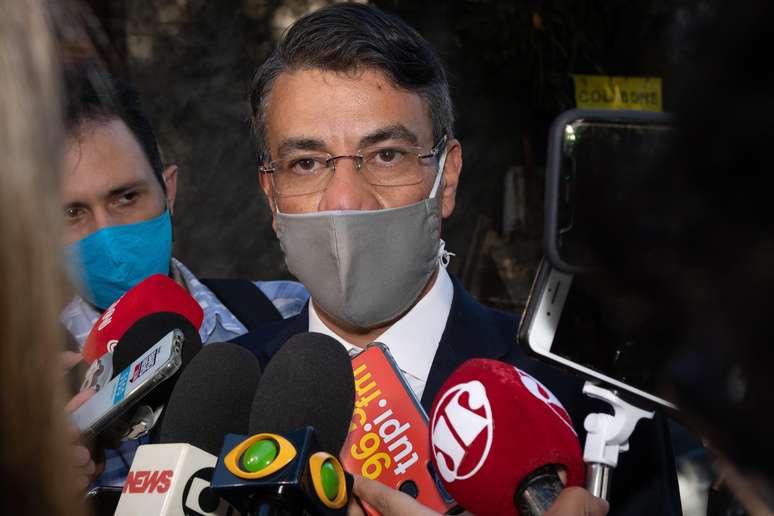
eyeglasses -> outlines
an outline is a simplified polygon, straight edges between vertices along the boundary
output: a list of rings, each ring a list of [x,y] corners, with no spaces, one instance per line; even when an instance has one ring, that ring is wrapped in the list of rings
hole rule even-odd
[[[276,194],[283,196],[292,196],[305,195],[323,191],[334,174],[337,160],[344,159],[355,160],[356,168],[370,185],[381,187],[395,187],[415,185],[423,181],[424,177],[423,168],[435,162],[445,146],[447,139],[445,135],[426,153],[421,147],[397,144],[377,145],[358,150],[355,154],[334,156],[328,153],[299,151],[284,159],[272,161],[267,165],[258,167],[261,173],[271,173]]]

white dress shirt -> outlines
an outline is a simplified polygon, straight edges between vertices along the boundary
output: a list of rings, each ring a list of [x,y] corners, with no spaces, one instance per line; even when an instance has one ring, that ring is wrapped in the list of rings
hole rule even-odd
[[[407,313],[375,340],[385,345],[391,353],[417,398],[421,400],[431,366],[449,315],[453,294],[453,284],[444,266],[440,265],[434,285]],[[321,320],[315,309],[314,304],[309,302],[309,331],[326,334],[336,339],[351,353],[362,351],[359,347],[348,342],[328,328]]]

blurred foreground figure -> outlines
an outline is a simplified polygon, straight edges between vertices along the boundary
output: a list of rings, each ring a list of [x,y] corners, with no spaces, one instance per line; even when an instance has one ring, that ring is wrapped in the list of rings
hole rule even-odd
[[[774,398],[771,294],[774,290],[774,221],[771,156],[774,116],[774,77],[769,50],[774,8],[770,2],[758,1],[707,9],[710,21],[696,36],[697,45],[689,67],[681,69],[680,133],[674,150],[665,163],[632,189],[633,194],[620,203],[602,197],[599,216],[620,247],[600,250],[609,266],[625,281],[635,283],[645,306],[661,306],[660,314],[645,323],[662,337],[651,342],[666,354],[678,350],[669,370],[671,396],[678,402],[688,423],[707,440],[708,447],[719,457],[720,472],[750,514],[770,514],[774,507],[774,442],[772,435]],[[649,214],[647,227],[616,227],[617,221],[635,220],[628,210]]]
[[[57,179],[61,132],[59,105],[59,74],[45,10],[37,1],[1,0],[0,5],[0,161],[0,286],[0,435],[3,442],[0,448],[0,513],[22,515],[78,515],[81,511],[75,482],[73,449],[68,445],[58,352],[64,348],[63,337],[57,318],[64,301],[60,254]]]

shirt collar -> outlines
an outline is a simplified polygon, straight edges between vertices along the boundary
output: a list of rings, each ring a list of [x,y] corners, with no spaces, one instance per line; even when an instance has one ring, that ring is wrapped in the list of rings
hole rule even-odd
[[[246,328],[222,303],[209,288],[204,285],[194,274],[177,259],[171,258],[171,269],[173,277],[181,280],[189,293],[203,309],[204,317],[199,333],[203,343],[208,341],[218,325],[228,332],[240,335],[246,333]]]
[[[91,305],[78,295],[74,297],[61,312],[59,317],[60,321],[81,347],[82,347],[94,324],[98,319],[101,314]]]
[[[207,343],[219,326],[228,333],[236,336],[246,333],[246,328],[222,303],[209,288],[199,281],[193,273],[177,259],[172,258],[170,267],[173,278],[177,281],[181,282],[191,295],[203,309],[204,317],[199,332],[202,342]],[[101,314],[98,310],[80,297],[76,295],[60,314],[60,321],[82,347],[93,326]]]
[[[453,285],[445,267],[439,265],[436,279],[430,290],[402,317],[385,331],[377,340],[389,349],[400,369],[425,382],[429,373],[437,348],[444,331],[449,314],[453,295]],[[328,328],[319,317],[313,303],[309,302],[309,331],[321,333],[331,336],[344,345],[350,353],[360,351],[360,348],[348,342]]]

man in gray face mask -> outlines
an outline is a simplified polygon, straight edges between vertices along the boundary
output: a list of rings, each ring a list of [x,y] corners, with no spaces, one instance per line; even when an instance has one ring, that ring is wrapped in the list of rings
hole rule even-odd
[[[452,106],[443,69],[428,43],[401,21],[362,5],[342,5],[320,10],[297,22],[259,71],[254,82],[251,97],[261,156],[261,185],[273,212],[275,229],[291,272],[310,290],[312,301],[302,317],[306,330],[329,334],[354,351],[376,340],[388,346],[418,398],[424,396],[433,361],[447,323],[456,288],[445,268],[449,256],[440,237],[442,220],[453,213],[462,160],[461,144],[452,136]],[[351,47],[357,33],[375,29],[382,32],[399,31],[414,64],[409,64],[386,43],[383,48]],[[430,401],[449,371],[439,376],[427,397]],[[342,32],[338,41],[331,46],[331,37],[321,32]]]
[[[256,354],[263,366],[291,335],[309,330],[327,334],[354,352],[377,340],[388,347],[417,397],[428,412],[443,381],[464,361],[478,356],[510,362],[541,380],[564,404],[579,429],[589,408],[577,378],[556,371],[524,355],[515,343],[517,317],[479,305],[445,269],[449,256],[440,237],[442,220],[452,215],[462,164],[461,144],[452,135],[452,105],[444,70],[432,47],[404,22],[375,8],[358,4],[336,4],[307,15],[292,25],[253,79],[250,98],[259,151],[261,185],[273,213],[273,223],[289,268],[311,293],[311,301],[302,313],[235,339]],[[670,514],[671,497],[677,493],[674,475],[657,485],[669,490],[644,497],[656,500],[658,507],[650,507],[642,514]],[[659,455],[656,460],[638,457],[631,462],[641,476],[635,482],[643,485],[663,475]]]
[[[340,4],[315,11],[293,24],[254,78],[250,97],[259,149],[260,182],[273,214],[273,223],[290,271],[310,290],[311,300],[306,311],[282,324],[279,337],[250,334],[240,341],[267,361],[275,351],[266,341],[281,343],[294,331],[314,331],[328,334],[355,352],[376,340],[387,345],[418,398],[428,407],[446,376],[465,359],[477,356],[504,359],[511,353],[516,320],[477,304],[445,270],[449,257],[441,237],[441,220],[452,215],[462,164],[462,150],[452,131],[453,113],[445,72],[431,45],[405,23],[374,8],[356,4]],[[498,327],[506,328],[507,339],[491,332]]]

